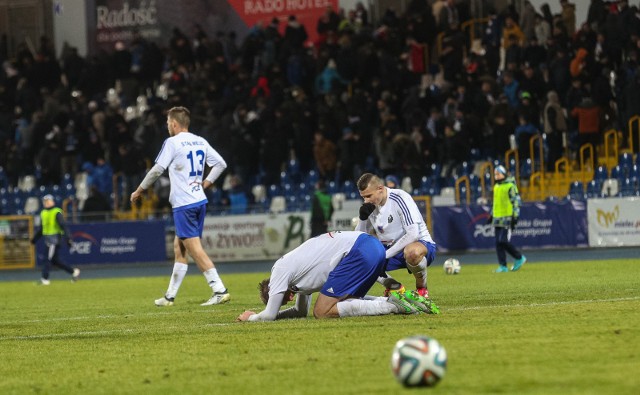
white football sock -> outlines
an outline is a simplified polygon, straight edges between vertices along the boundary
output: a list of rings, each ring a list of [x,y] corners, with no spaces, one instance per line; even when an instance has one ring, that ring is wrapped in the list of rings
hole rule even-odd
[[[420,288],[424,287],[425,289],[427,286],[427,262],[426,257],[423,257],[421,261],[417,265],[413,266],[407,262],[407,267],[409,271],[413,274],[416,279],[416,286]],[[423,285],[419,286],[421,281]]]
[[[212,268],[202,273],[214,293],[219,293],[225,291],[226,289],[224,285],[217,272],[216,268]]]
[[[340,317],[370,316],[379,315],[385,315],[395,313],[398,311],[396,306],[386,301],[386,298],[381,298],[381,300],[346,299],[337,303],[337,307]]]
[[[178,292],[182,282],[186,274],[188,269],[188,265],[184,263],[176,262],[175,261],[172,274],[169,285],[167,291],[165,295],[168,298],[175,298]]]

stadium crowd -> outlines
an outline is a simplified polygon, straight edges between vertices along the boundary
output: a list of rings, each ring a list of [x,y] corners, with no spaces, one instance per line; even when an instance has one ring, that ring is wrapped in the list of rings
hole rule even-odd
[[[0,160],[4,187],[15,187],[22,176],[35,175],[39,185],[58,185],[79,172],[87,172],[92,194],[127,196],[139,183],[167,135],[163,111],[177,105],[188,107],[193,115],[190,129],[205,137],[227,162],[237,190],[252,199],[248,189],[254,184],[279,185],[282,172],[292,158],[300,175],[315,169],[324,180],[355,180],[364,171],[411,178],[414,188],[434,170],[449,178],[463,162],[501,157],[516,142],[523,162],[528,156],[528,137],[545,133],[547,165],[564,155],[573,156],[581,143],[600,143],[603,131],[612,128],[625,130],[628,118],[640,112],[640,74],[637,67],[640,48],[640,12],[625,0],[580,2],[579,7],[589,7],[587,21],[576,27],[575,4],[560,0],[562,12],[553,16],[547,4],[536,10],[527,0],[520,11],[509,5],[491,9],[477,36],[480,42],[471,42],[460,25],[481,15],[473,15],[468,2],[460,0],[412,0],[402,15],[389,8],[378,21],[372,21],[362,3],[352,10],[328,10],[317,22],[318,40],[308,44],[308,31],[292,16],[255,25],[241,41],[234,32],[220,32],[212,38],[198,25],[185,32],[176,27],[166,46],[150,42],[138,35],[129,43],[118,42],[111,53],[102,52],[83,59],[74,48],[63,47],[59,58],[49,39],[43,36],[34,54],[25,44],[9,59],[6,34],[0,42]],[[122,175],[122,191],[112,191],[111,175]]]

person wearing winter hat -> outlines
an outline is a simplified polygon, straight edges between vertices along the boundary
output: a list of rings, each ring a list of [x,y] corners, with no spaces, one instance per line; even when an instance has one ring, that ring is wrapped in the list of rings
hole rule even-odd
[[[516,260],[510,271],[518,271],[526,261],[526,257],[510,242],[511,234],[517,225],[520,213],[520,203],[521,201],[514,177],[509,177],[506,168],[500,164],[494,170],[493,207],[487,222],[487,224],[492,224],[495,229],[496,249],[499,266],[495,272],[498,273],[510,272],[507,266],[506,253],[508,253]]]

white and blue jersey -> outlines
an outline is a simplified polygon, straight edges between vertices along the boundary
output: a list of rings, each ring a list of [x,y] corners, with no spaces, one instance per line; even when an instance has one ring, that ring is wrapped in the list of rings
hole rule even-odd
[[[221,164],[226,167],[226,163],[219,153],[213,149],[205,139],[189,132],[182,132],[166,139],[156,159],[155,163],[168,171],[171,185],[169,200],[175,212],[208,203],[202,185],[205,168],[205,163],[212,167],[217,164]]]
[[[369,232],[372,228],[380,241],[387,249],[388,271],[406,267],[406,263],[403,252],[404,247],[413,242],[417,241],[426,246],[428,252],[426,257],[428,266],[435,258],[436,246],[432,238],[421,213],[411,195],[400,189],[393,189],[385,187],[387,191],[387,198],[384,205],[376,207],[364,224],[360,224],[359,229]],[[410,236],[405,237],[409,232]]]

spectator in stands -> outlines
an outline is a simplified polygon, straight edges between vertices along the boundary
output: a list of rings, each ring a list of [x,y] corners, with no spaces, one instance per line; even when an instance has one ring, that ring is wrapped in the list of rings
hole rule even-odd
[[[566,32],[569,37],[573,37],[575,33],[576,25],[575,4],[567,2],[569,0],[560,0],[560,5],[562,9],[561,14],[563,23],[566,29]]]
[[[333,208],[331,195],[327,193],[324,179],[321,179],[316,182],[314,194],[312,198],[311,211],[311,217],[310,221],[311,227],[311,232],[310,237],[314,237],[327,232],[333,213]]]
[[[337,146],[330,140],[326,138],[321,130],[317,130],[314,134],[314,139],[313,154],[320,176],[326,180],[330,180],[334,179],[335,175],[337,160]]]
[[[49,274],[50,276],[51,265],[57,266],[71,275],[74,282],[78,280],[80,275],[80,270],[72,267],[64,263],[59,257],[59,251],[63,241],[70,247],[72,246],[71,234],[65,222],[62,210],[55,205],[54,197],[49,194],[42,197],[43,208],[40,214],[40,225],[35,231],[31,243],[35,245],[40,238],[44,236],[44,241],[47,252],[47,257],[43,265],[39,284],[44,285],[50,285]]]
[[[230,187],[227,193],[228,206],[229,206],[231,214],[246,214],[251,203],[250,194],[240,176],[233,174],[230,178]]]
[[[511,271],[518,271],[526,261],[526,257],[510,242],[511,234],[517,225],[520,214],[520,196],[513,177],[507,177],[508,173],[504,166],[500,165],[494,169],[493,206],[490,214],[487,223],[492,225],[495,229],[496,249],[499,266],[495,273],[499,273],[510,272],[507,266],[506,253],[508,253],[517,260],[511,268]]]
[[[597,164],[597,149],[596,149],[601,142],[601,108],[589,97],[585,97],[578,106],[572,109],[570,113],[572,117],[576,118],[578,122],[578,137],[579,147],[581,147],[585,144],[591,144],[594,149],[594,163]]]
[[[111,206],[108,200],[98,189],[95,185],[90,187],[88,198],[84,202],[82,209],[82,220],[85,222],[103,222],[108,220],[110,216]]]
[[[245,311],[237,317],[236,321],[273,321],[279,319],[302,318],[307,316],[311,306],[313,292],[319,292],[313,311],[314,318],[329,318],[397,314],[411,314],[421,312],[439,314],[439,308],[428,299],[417,294],[413,291],[401,292],[396,291],[387,298],[364,298],[366,293],[375,282],[378,272],[385,266],[384,249],[376,239],[361,232],[350,231],[325,234],[310,239],[278,260],[271,269],[271,277],[259,283],[260,297],[267,307],[261,312]],[[280,311],[281,307],[295,298],[295,306]],[[334,256],[341,256],[340,262],[334,262]]]
[[[567,138],[567,123],[565,118],[564,111],[560,104],[559,97],[555,91],[549,91],[547,95],[547,102],[543,110],[544,128],[548,148],[547,171],[553,171],[555,168],[555,163],[562,155],[563,140]]]
[[[530,157],[530,138],[539,134],[539,132],[535,125],[523,115],[520,115],[518,118],[519,125],[515,129],[514,134],[518,147],[518,151],[520,160],[523,161]]]

